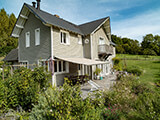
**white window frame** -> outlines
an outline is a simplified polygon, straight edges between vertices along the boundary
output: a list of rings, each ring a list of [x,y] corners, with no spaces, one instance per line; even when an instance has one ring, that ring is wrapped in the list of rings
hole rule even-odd
[[[36,28],[38,29],[35,29],[35,46],[36,46],[40,45],[40,28]],[[38,32],[36,31],[39,31],[39,34],[37,34]],[[37,37],[37,35],[38,35],[38,36]]]
[[[78,44],[80,44],[81,46],[82,42],[82,36],[80,35],[78,35]]]
[[[69,32],[62,30],[60,32],[60,43],[64,45],[70,45],[70,36]],[[61,39],[61,33],[65,33],[66,35],[66,43],[64,43],[63,34]],[[62,38],[62,43],[61,41]]]
[[[63,71],[63,61],[62,60],[58,60],[54,60],[54,63],[56,61],[57,63],[57,72],[53,72],[56,74],[58,74],[69,73],[69,64],[66,60],[65,63],[65,71]],[[61,71],[59,71],[59,62],[61,62]]]
[[[25,40],[26,48],[30,47],[30,32],[26,32],[25,35]],[[29,37],[28,38],[28,36],[29,36]]]
[[[20,65],[27,65],[22,67],[30,68],[29,67],[29,62],[30,61],[24,60],[20,62]],[[25,64],[26,63],[28,64]]]
[[[105,43],[105,38],[100,36],[99,39],[98,44],[100,45],[104,45]],[[100,39],[103,39],[104,43],[100,43]]]
[[[49,72],[49,61],[46,59],[39,59],[38,61],[37,59],[38,66],[41,67],[40,61],[41,62],[46,62],[47,60],[48,63],[47,65],[48,69]],[[46,65],[46,63],[44,66],[45,69]]]

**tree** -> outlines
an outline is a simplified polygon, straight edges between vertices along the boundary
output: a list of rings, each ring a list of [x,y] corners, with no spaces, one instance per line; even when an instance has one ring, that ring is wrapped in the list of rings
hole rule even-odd
[[[5,55],[12,50],[12,49],[17,47],[18,40],[15,38],[11,38],[10,36],[15,23],[16,23],[16,18],[14,14],[12,13],[11,15],[7,15],[6,11],[3,9],[1,9],[0,12],[0,55]]]

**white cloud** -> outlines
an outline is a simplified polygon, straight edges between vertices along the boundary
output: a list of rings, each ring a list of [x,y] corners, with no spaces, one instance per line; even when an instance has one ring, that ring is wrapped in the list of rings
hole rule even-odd
[[[143,36],[145,36],[147,34],[151,33],[155,35],[156,34],[160,34],[160,19],[159,12],[160,14],[160,9],[157,9],[157,10],[145,12],[145,13],[135,16],[131,18],[112,23],[112,33],[115,34],[119,36],[133,38],[131,39],[136,39],[140,41],[142,41]]]

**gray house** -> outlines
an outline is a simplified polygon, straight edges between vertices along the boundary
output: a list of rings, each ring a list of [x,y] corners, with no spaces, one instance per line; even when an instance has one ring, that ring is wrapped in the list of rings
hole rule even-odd
[[[12,37],[17,37],[19,40],[18,50],[14,50],[18,55],[17,62],[28,65],[33,64],[37,64],[43,66],[47,66],[53,70],[52,73],[52,83],[58,86],[63,84],[63,77],[71,75],[78,75],[76,74],[83,75],[88,74],[93,79],[93,74],[97,66],[98,67],[103,70],[102,71],[103,76],[110,74],[112,66],[112,58],[115,57],[115,49],[114,45],[111,40],[111,36],[110,19],[111,18],[107,17],[79,25],[76,25],[61,18],[57,15],[53,15],[44,11],[40,10],[40,0],[37,0],[37,3],[33,2],[32,6],[25,3],[24,4],[19,15],[16,23],[12,32]],[[9,58],[7,60],[9,61],[10,56],[6,56]],[[50,63],[54,64],[51,67]]]

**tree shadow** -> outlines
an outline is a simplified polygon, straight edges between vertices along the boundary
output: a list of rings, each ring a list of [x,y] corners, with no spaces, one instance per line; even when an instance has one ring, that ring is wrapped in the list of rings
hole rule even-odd
[[[151,63],[156,63],[160,64],[160,61],[154,61]]]

